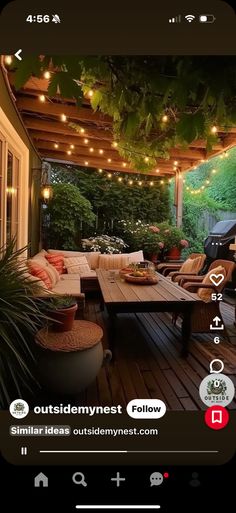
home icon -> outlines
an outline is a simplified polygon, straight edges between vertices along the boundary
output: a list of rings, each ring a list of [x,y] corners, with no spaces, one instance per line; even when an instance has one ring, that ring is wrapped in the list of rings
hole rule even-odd
[[[34,487],[48,487],[48,477],[44,474],[41,471],[34,479]]]

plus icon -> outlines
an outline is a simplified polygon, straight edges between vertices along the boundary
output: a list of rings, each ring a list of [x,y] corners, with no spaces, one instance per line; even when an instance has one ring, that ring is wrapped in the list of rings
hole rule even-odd
[[[119,487],[120,487],[120,482],[125,481],[126,481],[126,478],[124,478],[120,477],[120,473],[118,472],[117,471],[116,477],[112,478],[111,477],[111,481],[115,481],[116,482],[116,486]]]

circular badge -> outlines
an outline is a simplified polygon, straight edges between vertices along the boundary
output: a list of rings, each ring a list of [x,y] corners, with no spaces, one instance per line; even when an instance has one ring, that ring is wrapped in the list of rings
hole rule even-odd
[[[231,379],[227,376],[223,374],[216,373],[207,375],[202,381],[200,385],[199,390],[200,397],[204,404],[208,406],[217,405],[226,406],[231,403],[234,397],[235,393],[235,388],[233,383]]]
[[[25,400],[21,399],[16,399],[11,403],[9,408],[10,414],[14,417],[18,419],[21,419],[27,416],[29,412],[29,406],[27,402]]]

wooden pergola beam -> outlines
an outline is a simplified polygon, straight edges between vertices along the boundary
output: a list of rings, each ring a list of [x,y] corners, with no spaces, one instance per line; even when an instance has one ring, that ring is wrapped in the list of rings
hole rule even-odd
[[[112,126],[112,119],[109,117],[98,112],[93,111],[90,106],[86,107],[77,107],[76,105],[72,105],[57,103],[50,101],[41,102],[38,98],[34,99],[27,97],[19,96],[17,100],[17,107],[20,112],[31,112],[41,114],[46,116],[55,117],[56,119],[60,119],[61,114],[65,114],[69,120],[74,121],[87,123],[88,122],[95,124]]]
[[[90,128],[86,128],[85,133],[81,134],[77,132],[67,124],[60,121],[52,120],[51,121],[40,118],[38,118],[31,116],[23,115],[23,120],[26,128],[34,130],[42,130],[47,132],[63,134],[68,135],[77,135],[78,137],[89,138],[91,137],[97,140],[101,141],[103,140],[113,142],[112,132],[109,130]]]
[[[116,163],[105,163],[105,165],[102,165],[100,160],[96,158],[92,157],[85,159],[85,157],[77,155],[73,155],[69,156],[63,152],[50,150],[46,149],[42,149],[40,152],[42,157],[46,159],[49,158],[59,160],[65,162],[63,163],[78,164],[83,167],[100,168],[104,170],[123,173],[128,174],[137,174],[142,176],[142,172],[140,172],[127,166],[125,169]],[[143,176],[149,175],[157,177],[166,175],[171,176],[175,176],[175,173],[172,168],[166,169],[160,169],[160,172],[158,173],[154,170],[148,172],[143,174]],[[86,159],[89,165],[85,167],[85,163]]]

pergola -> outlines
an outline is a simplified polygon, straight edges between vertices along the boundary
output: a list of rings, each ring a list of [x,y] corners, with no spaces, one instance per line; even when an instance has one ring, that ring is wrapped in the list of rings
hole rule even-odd
[[[16,98],[16,104],[25,125],[37,150],[42,158],[55,161],[59,163],[70,164],[102,169],[110,172],[129,173],[139,173],[135,170],[120,155],[116,148],[113,136],[112,121],[110,117],[99,112],[94,112],[91,107],[89,97],[83,99],[83,104],[79,108],[73,99],[66,99],[58,94],[53,97],[48,98],[47,94],[48,82],[47,78],[41,78],[31,77],[19,91],[13,91]],[[231,147],[236,145],[236,128],[224,129],[219,127],[218,132],[219,140],[208,153],[206,147],[206,140],[195,140],[185,149],[176,146],[170,150],[170,159],[156,158],[156,167],[144,174],[157,177],[162,176],[175,179],[176,185],[175,201],[177,226],[182,223],[182,204],[183,186],[182,173],[194,169],[203,162],[210,158],[227,151]],[[76,123],[80,126],[78,131],[71,127],[69,123]],[[9,76],[10,83],[13,84],[13,77],[10,71]]]

